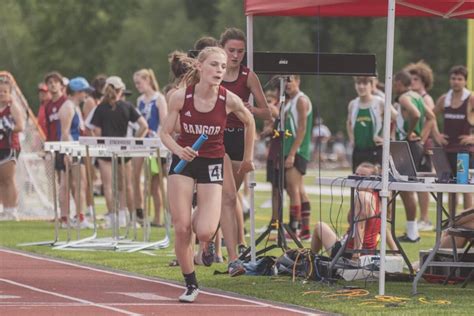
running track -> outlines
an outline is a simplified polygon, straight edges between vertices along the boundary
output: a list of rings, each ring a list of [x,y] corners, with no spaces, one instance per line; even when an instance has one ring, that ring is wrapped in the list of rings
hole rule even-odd
[[[183,286],[153,278],[142,277],[48,258],[7,249],[0,248],[0,315],[142,315],[242,315],[320,315],[325,314],[317,311],[282,305],[275,303],[234,296],[220,292],[202,291],[194,304],[178,303],[177,298],[183,291]]]

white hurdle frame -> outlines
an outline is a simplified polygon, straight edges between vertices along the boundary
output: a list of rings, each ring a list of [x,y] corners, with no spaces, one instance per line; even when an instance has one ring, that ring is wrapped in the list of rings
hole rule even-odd
[[[103,250],[108,249],[117,250],[120,243],[131,244],[135,243],[131,240],[127,239],[131,222],[132,221],[128,221],[127,230],[124,236],[119,236],[118,217],[118,184],[117,180],[118,174],[118,158],[124,159],[124,156],[131,157],[153,156],[155,149],[149,149],[143,148],[139,150],[135,148],[135,149],[124,152],[123,148],[119,149],[108,149],[103,147],[93,148],[77,144],[68,145],[66,147],[65,151],[78,158],[85,156],[87,162],[90,157],[112,157],[112,166],[114,174],[113,178],[114,210],[112,210],[114,214],[112,224],[112,238],[108,237],[97,239],[97,223],[95,206],[93,206],[93,210],[94,232],[92,236],[74,241],[55,247],[54,249],[79,248],[82,249],[86,248],[101,249]],[[90,169],[86,169],[88,178],[90,178]],[[144,229],[144,236],[148,234],[146,231],[147,226],[145,224]],[[89,194],[93,194],[91,192],[92,186],[89,186]],[[122,154],[126,152],[126,156]],[[132,223],[135,227],[135,222]]]
[[[59,243],[59,226],[58,205],[57,194],[56,179],[56,175],[55,164],[56,156],[59,152],[61,148],[61,142],[44,142],[43,148],[46,153],[50,155],[52,169],[53,171],[53,177],[52,182],[53,188],[52,192],[54,217],[54,239],[49,241],[45,241],[24,243],[18,244],[18,246],[40,246],[42,245],[53,246]]]
[[[144,157],[146,158],[153,157],[157,158],[166,157],[168,150],[162,145],[161,141],[157,138],[152,139],[148,138],[133,138],[111,137],[80,137],[79,143],[85,147],[86,153],[90,150],[94,151],[91,156],[96,156],[100,155],[112,157],[112,166],[117,170],[119,157]],[[144,241],[142,242],[122,240],[115,238],[113,245],[114,249],[131,252],[148,249],[157,249],[168,248],[170,239],[168,207],[164,202],[164,215],[166,226],[166,235],[164,239],[154,242],[149,242],[150,230],[150,226],[148,222],[148,214],[145,214],[143,229]],[[132,220],[128,222],[126,236],[128,236],[131,221],[134,231],[134,238],[136,238],[136,216],[133,216],[134,212],[132,212]],[[114,237],[118,237],[118,209],[116,204],[115,209]],[[117,185],[117,172],[113,173],[114,191],[114,195],[118,194]],[[158,159],[161,171],[162,173],[161,159]],[[146,163],[145,166],[148,166],[148,159],[145,159]],[[118,203],[118,198],[116,198],[114,203]],[[163,187],[162,181],[160,181],[161,187]],[[145,172],[150,172],[146,168]]]

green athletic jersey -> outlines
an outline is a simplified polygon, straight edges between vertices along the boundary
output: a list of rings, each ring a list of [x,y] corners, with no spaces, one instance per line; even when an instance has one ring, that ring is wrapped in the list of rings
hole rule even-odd
[[[420,118],[415,126],[414,131],[416,135],[420,136],[424,126],[425,120],[426,111],[423,99],[420,95],[412,91],[408,91],[403,95],[407,95],[409,98],[411,103],[417,108],[420,113]],[[407,136],[406,134],[408,130],[409,124],[408,120],[404,120],[400,112],[399,117],[404,121],[401,127],[399,123],[397,128],[398,130],[396,134],[398,140],[405,140]]]
[[[372,148],[376,146],[373,140],[373,135],[374,133],[373,128],[374,124],[373,124],[369,108],[366,109],[359,109],[357,115],[357,116],[353,130],[354,134],[354,142],[355,148],[362,149]]]
[[[307,96],[302,92],[300,91],[295,97],[289,100],[285,106],[285,130],[288,130],[292,135],[284,139],[284,155],[287,156],[288,155],[296,137],[296,133],[298,126],[298,113],[296,107],[297,102],[299,98],[304,96],[308,99],[309,103],[309,107],[308,112],[306,115],[306,126],[305,135],[303,140],[300,146],[297,151],[297,153],[306,160],[309,161],[310,159],[311,130],[312,130],[313,115],[311,102]]]

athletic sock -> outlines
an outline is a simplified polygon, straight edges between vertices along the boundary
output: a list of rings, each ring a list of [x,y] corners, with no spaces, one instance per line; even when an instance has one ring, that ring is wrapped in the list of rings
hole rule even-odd
[[[417,224],[416,220],[414,221],[407,221],[406,224],[406,232],[408,237],[413,240],[417,239],[419,237]]]
[[[198,285],[195,273],[195,271],[192,272],[188,274],[183,274],[185,280],[186,286],[193,286],[197,288],[198,288]]]
[[[144,219],[144,210],[142,208],[138,208],[137,207],[136,212],[137,219],[142,220]]]
[[[87,205],[87,210],[86,215],[88,216],[92,216],[93,212],[93,207],[94,206],[90,205],[88,207]]]
[[[299,223],[301,218],[301,206],[299,205],[292,205],[294,206],[290,206],[290,220],[289,225],[290,223],[290,228],[295,232],[298,228]]]
[[[310,221],[311,207],[309,202],[303,202],[301,205],[301,226],[302,232],[309,232],[310,228]]]

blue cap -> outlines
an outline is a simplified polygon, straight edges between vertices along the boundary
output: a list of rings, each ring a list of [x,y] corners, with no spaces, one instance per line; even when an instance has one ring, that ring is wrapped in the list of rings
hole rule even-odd
[[[90,92],[94,90],[92,87],[91,89],[91,87],[86,79],[82,77],[75,77],[69,81],[69,85],[68,85],[71,91],[77,92],[82,91]]]

